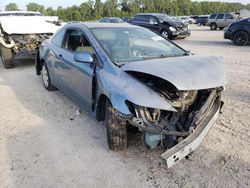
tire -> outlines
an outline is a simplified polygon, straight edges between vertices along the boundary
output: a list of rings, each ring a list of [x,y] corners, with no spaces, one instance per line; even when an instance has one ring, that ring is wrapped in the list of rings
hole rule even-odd
[[[210,25],[210,29],[213,30],[217,30],[217,24],[215,23],[211,23]]]
[[[248,34],[246,32],[242,31],[240,31],[236,32],[233,36],[233,43],[237,46],[243,46],[247,44],[249,40]]]
[[[8,48],[6,48],[2,46],[0,46],[0,51],[1,59],[3,64],[6,69],[9,69],[14,67],[13,61],[13,57],[12,50]]]
[[[223,30],[224,28],[225,27],[220,27],[219,30]]]
[[[168,31],[164,30],[162,30],[161,33],[160,33],[163,38],[168,39],[169,39],[169,35]]]
[[[53,91],[57,89],[51,84],[51,81],[48,69],[46,64],[44,63],[43,62],[42,67],[41,73],[44,87],[49,91]]]
[[[104,121],[104,125],[106,126],[107,131],[107,135],[108,145],[111,150],[124,150],[126,149],[128,145],[127,130],[127,120],[120,118],[118,112],[112,106],[112,105],[109,100],[106,100],[106,116]]]

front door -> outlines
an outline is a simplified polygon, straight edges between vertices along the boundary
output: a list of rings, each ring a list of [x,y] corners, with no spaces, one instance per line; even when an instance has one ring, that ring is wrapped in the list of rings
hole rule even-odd
[[[86,51],[93,54],[93,49],[82,31],[77,29],[70,29],[66,31],[65,40],[63,45],[62,62],[60,65],[64,69],[60,69],[63,71],[62,75],[66,81],[64,87],[66,93],[72,97],[80,106],[88,110],[90,110],[92,106],[92,82],[94,74],[94,68],[95,68],[94,64],[86,63],[81,63],[74,60],[74,53],[77,51]]]

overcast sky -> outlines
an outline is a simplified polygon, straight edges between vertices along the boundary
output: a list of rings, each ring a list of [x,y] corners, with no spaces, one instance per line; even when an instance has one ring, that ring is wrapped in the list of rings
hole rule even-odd
[[[5,5],[9,4],[11,2],[15,3],[18,5],[19,9],[26,10],[26,5],[30,2],[34,2],[42,5],[46,7],[46,8],[49,7],[57,8],[59,6],[66,7],[74,5],[80,5],[85,0],[0,0],[0,10],[4,11],[5,7]],[[240,2],[245,4],[250,3],[250,0],[221,0],[224,2]],[[218,0],[209,0],[212,1],[220,1]],[[204,1],[202,0],[196,0],[199,1]]]

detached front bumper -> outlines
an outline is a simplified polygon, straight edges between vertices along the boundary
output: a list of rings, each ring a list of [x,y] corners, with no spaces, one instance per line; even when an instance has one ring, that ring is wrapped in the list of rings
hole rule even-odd
[[[202,142],[215,122],[218,116],[220,110],[221,104],[220,100],[215,103],[210,111],[203,120],[191,134],[185,139],[181,142],[165,152],[161,156],[162,158],[166,160],[167,166],[168,168],[172,166],[180,160],[196,149]]]

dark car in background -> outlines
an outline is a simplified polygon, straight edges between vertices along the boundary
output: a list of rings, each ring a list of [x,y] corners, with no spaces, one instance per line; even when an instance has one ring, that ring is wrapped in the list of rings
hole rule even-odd
[[[199,26],[205,26],[208,18],[208,16],[199,16],[196,20],[195,24],[197,24]]]
[[[152,13],[140,13],[135,16],[132,21],[131,24],[136,25],[138,25],[149,29],[165,38],[172,39],[181,38],[185,38],[189,36],[190,36],[191,32],[188,27],[189,26],[179,21],[174,20],[173,18],[169,16],[164,14]]]
[[[243,46],[250,42],[250,17],[248,18],[235,23],[233,23],[225,30],[224,37],[226,39],[232,40],[235,45],[239,46]]]
[[[131,22],[133,18],[134,17],[126,17],[122,18],[123,21],[128,23],[132,23]]]
[[[117,17],[104,17],[106,18],[101,18],[99,21],[99,22],[104,23],[121,23],[125,22],[121,19]]]

